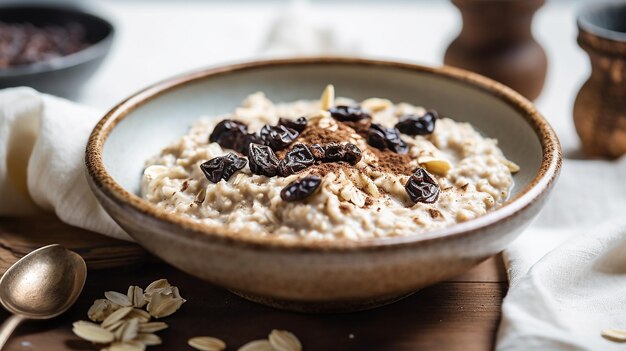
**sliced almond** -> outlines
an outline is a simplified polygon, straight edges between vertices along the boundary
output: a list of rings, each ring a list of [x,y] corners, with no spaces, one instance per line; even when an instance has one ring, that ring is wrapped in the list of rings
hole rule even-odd
[[[276,351],[301,351],[302,347],[301,343],[297,337],[292,333],[285,330],[281,330],[273,329],[269,335],[268,339],[271,344]]]
[[[626,331],[624,330],[612,329],[606,329],[608,330],[603,330],[601,334],[603,337],[612,341],[619,342],[626,342]]]
[[[225,350],[226,346],[225,342],[217,338],[212,337],[208,336],[200,336],[198,337],[194,337],[188,340],[188,345],[198,350],[203,351],[220,351]]]
[[[274,349],[272,345],[269,341],[265,339],[260,339],[262,340],[257,340],[251,341],[245,344],[238,349],[238,351],[274,351]]]
[[[87,340],[94,343],[111,343],[114,339],[114,335],[109,331],[99,326],[94,324],[80,323],[75,323],[72,330],[75,334],[83,339]]]
[[[520,166],[515,163],[509,160],[505,159],[501,160],[501,161],[509,170],[512,174],[516,173],[520,171]]]
[[[442,158],[438,158],[430,156],[420,156],[418,159],[418,163],[425,168],[429,172],[444,176],[449,172],[453,165],[447,160]]]
[[[163,322],[151,322],[147,323],[144,323],[139,325],[139,331],[142,333],[151,333],[163,330],[168,328],[167,324]]]
[[[321,109],[323,110],[327,110],[334,105],[335,95],[334,85],[330,84],[328,85],[327,85],[323,92],[320,100],[321,102]]]
[[[133,305],[127,295],[118,292],[112,291],[108,291],[104,293],[105,297],[110,301],[118,305],[126,307]]]
[[[123,307],[109,315],[102,323],[102,327],[105,328],[122,319],[128,315],[133,309],[132,307]]]
[[[361,107],[368,110],[372,112],[376,112],[384,110],[393,106],[393,104],[390,100],[386,99],[376,98],[370,98],[365,100],[361,103]]]

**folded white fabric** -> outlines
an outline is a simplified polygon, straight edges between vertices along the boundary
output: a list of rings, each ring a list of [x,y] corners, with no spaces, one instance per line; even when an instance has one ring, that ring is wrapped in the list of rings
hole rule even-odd
[[[618,161],[565,160],[562,174],[551,199],[537,219],[504,253],[510,281],[510,289],[503,303],[502,318],[496,350],[625,350],[625,345],[605,340],[600,334],[603,329],[626,329],[626,157]]]
[[[13,88],[0,91],[0,215],[33,215],[43,210],[53,212],[66,223],[120,239],[131,240],[128,236],[102,209],[87,185],[84,163],[84,150],[90,132],[101,116],[100,112],[74,104],[68,101],[39,93],[29,88]]]

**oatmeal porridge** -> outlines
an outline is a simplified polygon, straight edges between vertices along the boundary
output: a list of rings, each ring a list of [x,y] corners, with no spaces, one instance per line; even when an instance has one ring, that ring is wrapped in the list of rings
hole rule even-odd
[[[231,113],[215,118],[202,118],[195,122],[189,132],[148,161],[142,179],[141,195],[148,201],[169,212],[189,217],[209,227],[225,229],[228,235],[266,237],[282,240],[358,240],[371,238],[413,235],[463,222],[485,214],[505,202],[513,183],[512,174],[520,169],[505,157],[497,145],[497,140],[484,137],[469,124],[438,116],[437,112],[405,103],[394,103],[386,99],[372,98],[359,102],[346,98],[334,98],[334,87],[328,85],[320,100],[273,103],[261,92],[251,95]]]

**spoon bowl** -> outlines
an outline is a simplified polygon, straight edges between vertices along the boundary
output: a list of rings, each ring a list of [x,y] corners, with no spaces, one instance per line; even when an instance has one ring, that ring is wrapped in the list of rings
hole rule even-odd
[[[77,254],[57,244],[53,244],[38,249],[25,256],[8,269],[0,280],[0,303],[10,312],[15,314],[7,320],[0,331],[0,350],[5,340],[1,336],[7,337],[23,319],[47,319],[55,317],[63,313],[72,306],[79,296],[86,280],[87,270],[84,260]]]

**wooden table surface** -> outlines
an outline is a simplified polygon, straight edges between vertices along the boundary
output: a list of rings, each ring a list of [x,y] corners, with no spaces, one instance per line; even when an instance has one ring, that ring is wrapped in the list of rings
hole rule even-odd
[[[291,330],[300,338],[305,350],[447,350],[480,351],[493,350],[496,330],[499,322],[501,302],[507,288],[506,278],[501,259],[498,255],[457,278],[426,288],[403,300],[388,306],[364,312],[327,315],[315,315],[286,312],[262,306],[240,298],[222,289],[194,278],[162,263],[153,262],[103,270],[90,269],[85,288],[76,305],[65,314],[51,321],[25,323],[17,330],[5,349],[9,351],[25,351],[98,350],[94,346],[71,334],[71,325],[74,320],[87,319],[86,312],[94,299],[103,298],[103,291],[110,290],[125,292],[130,284],[145,286],[155,279],[166,278],[180,289],[182,296],[188,300],[177,313],[164,319],[171,328],[157,333],[163,338],[163,345],[147,348],[151,351],[168,350],[192,350],[185,344],[188,338],[200,335],[216,336],[226,341],[229,350],[235,350],[245,342],[264,337],[274,328]],[[1,310],[0,320],[4,320],[9,314]]]

